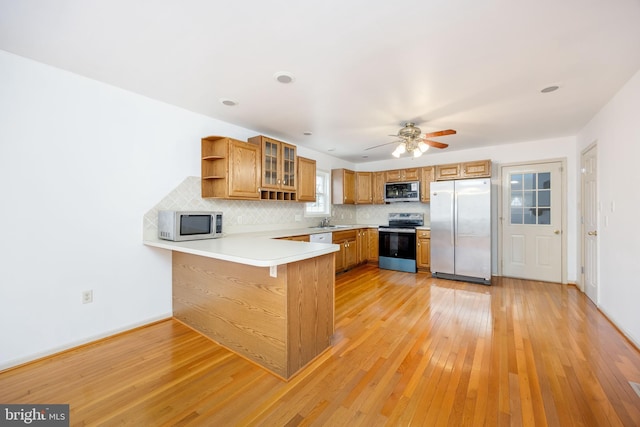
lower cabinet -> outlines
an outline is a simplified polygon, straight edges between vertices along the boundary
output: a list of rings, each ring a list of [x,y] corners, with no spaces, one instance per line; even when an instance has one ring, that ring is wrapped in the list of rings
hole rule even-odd
[[[375,261],[377,261],[378,245],[378,236],[377,229],[361,228],[363,229],[356,229],[333,232],[333,243],[340,246],[340,251],[335,253],[335,271],[340,272],[348,270],[355,266],[372,260],[372,246],[375,246]]]
[[[379,252],[379,243],[378,228],[367,228],[368,240],[368,261],[376,263],[378,262]]]
[[[416,262],[418,270],[423,270],[430,271],[430,230],[422,230],[418,229],[416,239]]]
[[[339,272],[347,270],[353,267],[357,264],[357,258],[358,254],[357,247],[357,230],[344,230],[346,231],[333,232],[333,243],[340,246],[340,251],[335,253],[335,271]]]
[[[357,264],[366,263],[368,259],[369,246],[368,241],[368,237],[367,229],[358,229],[357,232]]]

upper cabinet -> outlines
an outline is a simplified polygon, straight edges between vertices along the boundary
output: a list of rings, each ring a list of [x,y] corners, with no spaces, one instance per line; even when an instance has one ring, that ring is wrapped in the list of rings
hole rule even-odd
[[[298,177],[297,181],[298,185],[297,194],[297,200],[301,202],[316,202],[316,161],[314,160],[302,157],[297,157],[297,169]]]
[[[372,204],[373,200],[372,191],[372,172],[356,172],[356,204]]]
[[[434,180],[435,176],[435,172],[433,167],[422,167],[421,170],[420,188],[421,190],[421,202],[430,202],[430,185]]]
[[[260,148],[254,144],[219,136],[211,136],[201,139],[201,194],[203,198],[250,199],[260,199],[260,194],[258,190],[260,183]]]
[[[435,181],[445,180],[458,179],[474,178],[491,177],[491,160],[483,160],[479,161],[476,161],[444,165],[437,165],[435,172]]]
[[[483,160],[479,161],[468,162],[462,163],[462,178],[472,178],[491,177],[491,160]]]
[[[296,147],[290,144],[260,135],[255,137],[249,138],[249,142],[260,146],[262,151],[261,199],[280,200],[296,200]]]
[[[420,168],[410,168],[406,169],[391,170],[386,171],[386,182],[397,182],[412,181],[416,181],[420,179]]]
[[[346,169],[332,169],[332,204],[355,204],[356,194],[356,172]]]
[[[384,204],[384,186],[386,178],[386,172],[372,172],[372,196],[373,204]]]

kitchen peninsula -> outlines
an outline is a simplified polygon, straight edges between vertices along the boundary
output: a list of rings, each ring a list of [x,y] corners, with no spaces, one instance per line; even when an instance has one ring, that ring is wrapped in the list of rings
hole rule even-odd
[[[177,319],[229,349],[267,369],[281,378],[288,379],[329,347],[334,330],[334,254],[338,249],[338,245],[269,239],[276,236],[239,234],[216,239],[185,242],[173,242],[146,236],[143,244],[172,251],[173,316]]]

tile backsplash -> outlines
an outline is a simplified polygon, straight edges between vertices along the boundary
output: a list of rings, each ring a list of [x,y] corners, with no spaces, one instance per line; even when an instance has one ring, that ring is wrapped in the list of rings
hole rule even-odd
[[[253,231],[263,231],[275,229],[304,228],[316,225],[321,221],[319,217],[304,217],[304,203],[276,201],[251,201],[212,199],[202,199],[200,177],[188,177],[177,187],[166,196],[155,206],[144,215],[143,224],[143,232],[147,235],[155,235],[157,231],[157,216],[159,210],[174,210],[219,211],[223,212],[223,226],[224,232],[229,234]],[[425,224],[429,224],[429,204],[412,202],[383,205],[332,205],[331,224],[387,225],[388,214],[392,212],[421,212],[425,214]]]

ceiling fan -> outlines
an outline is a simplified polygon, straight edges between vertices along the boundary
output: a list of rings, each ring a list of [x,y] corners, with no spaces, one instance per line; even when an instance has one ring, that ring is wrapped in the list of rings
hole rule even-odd
[[[395,151],[391,154],[398,158],[402,154],[406,152],[412,153],[413,157],[419,157],[431,147],[442,149],[449,145],[428,139],[429,138],[456,134],[456,131],[451,129],[427,133],[423,135],[420,129],[412,122],[406,122],[403,128],[400,129],[396,135],[390,135],[398,138],[397,140],[368,148],[364,151],[400,142]]]

